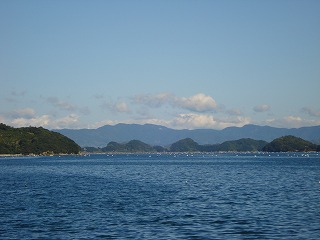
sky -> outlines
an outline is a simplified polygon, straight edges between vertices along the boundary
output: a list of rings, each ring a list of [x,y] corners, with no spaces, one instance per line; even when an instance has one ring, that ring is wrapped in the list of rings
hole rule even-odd
[[[107,124],[114,125],[118,123],[157,124],[176,129],[197,129],[201,128],[220,129],[232,126],[240,127],[249,124],[291,128],[320,125],[320,0],[270,0],[266,1],[246,0],[241,1],[235,0],[157,0],[151,1],[107,0],[69,0],[65,1],[41,0],[1,0],[0,8],[0,122],[16,127],[39,126],[50,129],[73,128],[97,128]]]

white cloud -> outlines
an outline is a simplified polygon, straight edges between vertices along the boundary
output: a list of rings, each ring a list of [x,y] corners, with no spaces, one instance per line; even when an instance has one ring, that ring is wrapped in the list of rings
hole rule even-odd
[[[158,108],[164,105],[168,105],[172,107],[178,108],[185,109],[196,112],[207,112],[212,111],[216,109],[217,105],[214,99],[210,96],[206,95],[202,93],[199,93],[190,97],[178,97],[172,94],[168,93],[160,93],[153,95],[147,95],[141,94],[136,96],[132,98],[132,103],[137,104],[141,104],[153,108]]]
[[[305,119],[298,116],[287,116],[282,118],[276,119],[268,119],[264,121],[255,121],[248,117],[240,116],[216,117],[210,114],[188,113],[184,114],[179,114],[170,119],[148,118],[139,119],[121,120],[111,120],[101,121],[94,124],[89,127],[94,128],[100,127],[104,125],[114,125],[120,123],[133,124],[145,124],[147,123],[160,125],[176,129],[223,129],[227,127],[233,127],[231,126],[241,127],[248,124],[269,125],[269,126],[285,128],[297,128],[307,126],[315,126],[320,125],[320,120],[315,120]]]
[[[50,128],[50,129],[71,128],[78,128],[79,126],[79,118],[76,114],[71,114],[61,118],[53,118],[49,115],[45,115],[29,118],[24,118],[22,117],[14,119],[9,123],[11,126],[18,127],[32,126]]]
[[[265,112],[270,110],[271,108],[269,105],[265,104],[260,104],[262,105],[258,105],[253,108],[254,111],[257,112]]]
[[[114,104],[113,108],[115,108],[113,109],[119,112],[126,112],[126,113],[130,112],[130,110],[128,106],[125,102],[121,101],[122,102],[116,102],[118,103]]]
[[[182,129],[183,128],[189,129],[200,128],[204,128],[202,127],[209,128],[214,128],[216,127],[218,123],[217,122],[213,117],[209,115],[189,114],[180,114],[175,118],[174,118],[171,124],[176,128]]]
[[[285,128],[297,128],[309,126],[316,126],[320,125],[320,120],[305,119],[299,116],[294,116],[290,115],[292,116],[286,116],[282,118],[277,119],[275,118],[271,119],[267,119],[264,123],[270,126]]]
[[[214,109],[218,106],[217,105],[214,99],[211,97],[202,93],[200,93],[193,96],[187,98],[185,97],[180,98],[176,97],[174,101],[174,105],[180,107],[180,108],[184,108],[192,111],[199,112],[206,112],[216,110]]]
[[[40,127],[38,126],[46,127],[49,125],[50,121],[50,116],[48,115],[42,115],[42,116],[30,118],[26,118],[20,117],[21,118],[16,118],[10,123],[15,127],[22,127],[31,126],[35,126]]]
[[[176,118],[175,117],[171,123],[172,127],[177,128],[185,128],[189,129],[204,128],[221,129],[232,126],[242,126],[250,123],[251,121],[250,119],[245,117],[225,118],[215,118],[214,116],[206,114],[180,114]]]
[[[320,125],[320,120],[305,119],[297,116],[289,116],[284,118],[284,126],[298,127],[311,126],[315,126]]]
[[[60,128],[71,128],[73,127],[78,128],[79,126],[79,116],[75,114],[71,114],[66,116],[65,117],[54,120],[51,121],[51,128],[59,129]]]

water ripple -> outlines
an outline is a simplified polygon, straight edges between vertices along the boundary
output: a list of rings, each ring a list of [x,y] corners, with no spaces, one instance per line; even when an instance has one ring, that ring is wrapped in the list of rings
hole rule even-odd
[[[320,170],[320,161],[319,156],[304,158],[283,156],[238,156],[229,154],[216,156],[212,155],[176,156],[167,155],[150,157],[145,155],[93,156],[89,158],[75,157],[11,159],[0,159],[0,239],[6,239],[309,239],[320,239],[319,221],[320,217],[320,186],[319,182]]]

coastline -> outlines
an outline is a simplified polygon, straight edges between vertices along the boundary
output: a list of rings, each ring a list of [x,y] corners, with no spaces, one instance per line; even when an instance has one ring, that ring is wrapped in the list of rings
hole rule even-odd
[[[206,152],[201,152],[198,151],[194,152],[80,152],[77,154],[68,154],[64,153],[58,154],[0,154],[0,158],[4,158],[27,157],[48,157],[71,156],[79,156],[84,157],[92,155],[108,155],[106,156],[113,155],[189,155],[191,156],[200,154],[205,155],[209,155],[216,154],[214,155],[227,154],[235,154],[248,155],[252,154],[256,155],[281,154],[281,155],[286,154],[301,154],[306,156],[309,154],[320,154],[320,152],[314,151],[303,151],[281,152],[274,152],[252,151],[228,151]]]
[[[75,156],[80,155],[78,156],[87,155],[83,153],[74,154],[70,154],[62,153],[60,154],[0,154],[0,158],[3,157],[40,157],[47,156],[45,157],[56,156]]]

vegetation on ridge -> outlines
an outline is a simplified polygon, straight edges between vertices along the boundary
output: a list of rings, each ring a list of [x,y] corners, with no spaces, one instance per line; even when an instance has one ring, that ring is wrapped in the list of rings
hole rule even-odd
[[[262,151],[263,147],[267,144],[267,142],[262,140],[255,140],[248,138],[244,138],[242,139],[231,141],[227,141],[220,144],[210,145],[205,145],[201,146],[201,150],[203,151],[210,152],[227,151],[242,152],[251,152]]]
[[[303,139],[290,135],[289,136],[285,136],[275,139],[271,142],[265,146],[263,147],[263,151],[272,152],[292,152],[297,151],[301,152],[314,151],[318,151],[320,150],[320,146],[317,146],[317,145]]]
[[[76,154],[80,152],[80,147],[72,140],[59,133],[53,132],[48,130],[41,127],[30,127],[14,128],[6,125],[0,122],[0,154],[25,154],[23,155],[32,154]]]
[[[102,148],[101,149],[102,152],[157,152],[161,151],[161,147],[153,147],[141,141],[137,140],[132,140],[127,143],[123,144],[122,144],[115,142],[110,142],[106,147]]]
[[[190,138],[187,138],[180,140],[176,142],[171,145],[170,150],[172,152],[193,152],[200,151],[200,145]]]

